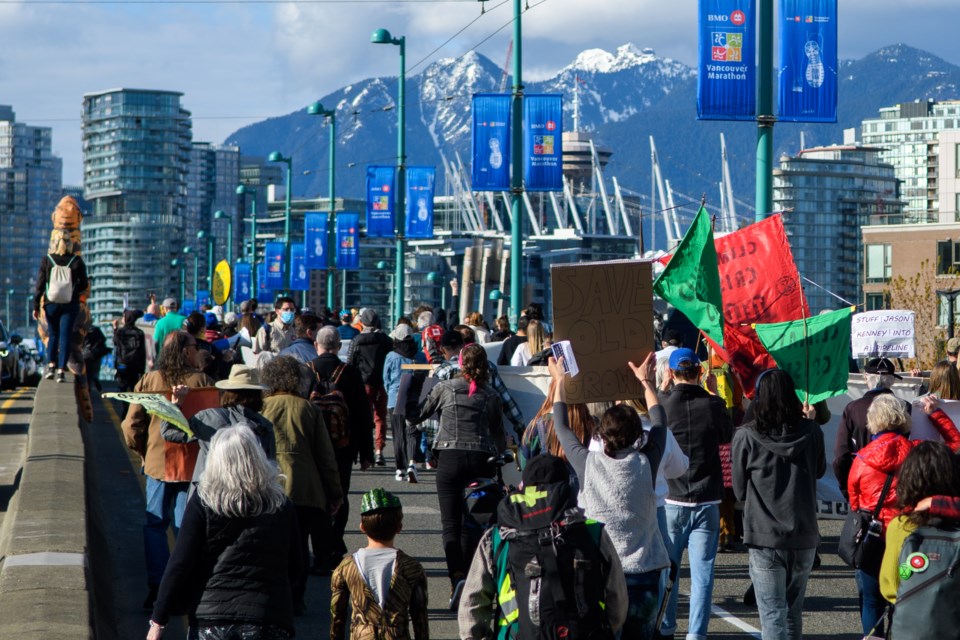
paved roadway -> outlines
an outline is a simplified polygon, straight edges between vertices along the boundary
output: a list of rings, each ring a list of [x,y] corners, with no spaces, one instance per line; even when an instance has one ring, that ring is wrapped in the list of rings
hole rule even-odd
[[[138,461],[129,455],[119,435],[120,408],[95,398],[95,422],[90,428],[91,458],[96,471],[103,506],[100,515],[109,540],[110,566],[102,569],[113,573],[114,611],[108,613],[116,619],[116,639],[127,640],[145,637],[148,614],[140,608],[147,587],[142,552],[143,488]],[[347,545],[353,550],[364,543],[357,529],[359,494],[380,485],[400,495],[405,507],[405,527],[397,545],[423,563],[429,576],[431,633],[433,639],[457,639],[455,615],[446,608],[449,591],[440,544],[439,517],[433,472],[422,472],[420,484],[396,483],[390,467],[355,473],[351,497],[351,531]],[[859,639],[856,591],[852,572],[840,564],[834,553],[840,521],[821,520],[821,530],[824,536],[823,566],[813,573],[806,596],[805,638]],[[711,638],[759,638],[759,622],[755,610],[742,604],[741,597],[749,582],[745,554],[725,554],[718,556]],[[17,462],[22,456],[33,390],[0,393],[0,496],[0,507],[5,506],[15,479]],[[297,619],[297,638],[323,638],[328,636],[329,578],[311,577],[307,596],[308,614]],[[184,637],[183,627],[172,625],[164,638],[178,640]],[[681,626],[677,638],[682,638],[686,604],[681,597]],[[681,578],[681,594],[689,587],[685,575]]]

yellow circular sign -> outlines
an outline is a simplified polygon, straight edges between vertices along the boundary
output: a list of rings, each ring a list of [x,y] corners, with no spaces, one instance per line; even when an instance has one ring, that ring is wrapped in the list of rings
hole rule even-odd
[[[230,298],[232,281],[230,267],[226,260],[221,260],[216,266],[214,271],[212,289],[213,299],[217,305],[222,305]]]

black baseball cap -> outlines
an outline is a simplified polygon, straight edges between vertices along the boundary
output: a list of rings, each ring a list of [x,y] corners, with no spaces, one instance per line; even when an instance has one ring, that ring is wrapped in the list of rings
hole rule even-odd
[[[902,379],[901,375],[897,375],[894,364],[888,358],[876,358],[869,360],[865,367],[865,372],[869,374],[891,375],[897,379]]]

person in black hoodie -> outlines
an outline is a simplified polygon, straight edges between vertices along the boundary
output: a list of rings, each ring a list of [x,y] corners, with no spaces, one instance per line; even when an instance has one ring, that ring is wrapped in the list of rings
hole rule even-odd
[[[354,461],[358,460],[362,470],[366,470],[374,462],[373,443],[373,419],[370,402],[366,392],[361,373],[356,366],[343,363],[337,355],[341,347],[340,335],[336,327],[326,326],[319,329],[315,338],[318,357],[311,362],[311,366],[318,380],[336,380],[334,388],[343,394],[348,409],[351,429],[349,443],[346,447],[334,449],[342,488],[345,494],[349,492]],[[345,501],[334,517],[331,550],[326,557],[317,558],[314,568],[314,573],[334,569],[347,551],[343,538],[349,515],[349,501]],[[342,365],[342,369],[338,378],[337,370]],[[314,554],[319,551],[315,543]]]
[[[716,380],[712,375],[706,380],[711,392],[699,386],[702,370],[698,356],[689,348],[679,348],[670,353],[669,365],[675,384],[672,391],[664,397],[662,404],[666,412],[668,425],[683,452],[689,459],[689,468],[683,475],[668,481],[669,492],[665,504],[669,539],[668,550],[671,561],[679,567],[684,549],[689,548],[691,589],[687,638],[706,638],[710,617],[714,567],[720,528],[719,505],[725,495],[719,447],[731,441],[734,426],[724,400],[716,395]],[[678,590],[673,589],[660,630],[660,636],[672,639],[677,625],[676,617]]]
[[[360,370],[369,400],[372,406],[375,426],[375,465],[385,467],[386,461],[382,452],[386,444],[387,410],[387,396],[383,381],[383,370],[386,357],[393,349],[393,340],[380,330],[380,320],[376,312],[368,308],[360,312],[361,333],[352,340],[347,362]]]
[[[767,370],[758,377],[754,405],[755,419],[736,431],[732,446],[733,490],[736,498],[744,503],[744,541],[749,547],[749,565],[764,638],[802,638],[802,614],[806,584],[813,565],[819,538],[816,516],[816,482],[826,471],[823,434],[818,424],[811,419],[816,412],[811,406],[806,413],[799,400],[791,376],[782,370]]]

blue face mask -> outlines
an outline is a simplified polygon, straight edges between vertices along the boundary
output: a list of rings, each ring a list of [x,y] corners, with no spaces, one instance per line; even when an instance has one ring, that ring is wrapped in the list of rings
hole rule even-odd
[[[292,311],[284,311],[280,313],[280,317],[281,321],[285,324],[290,324],[294,319],[295,313]]]

